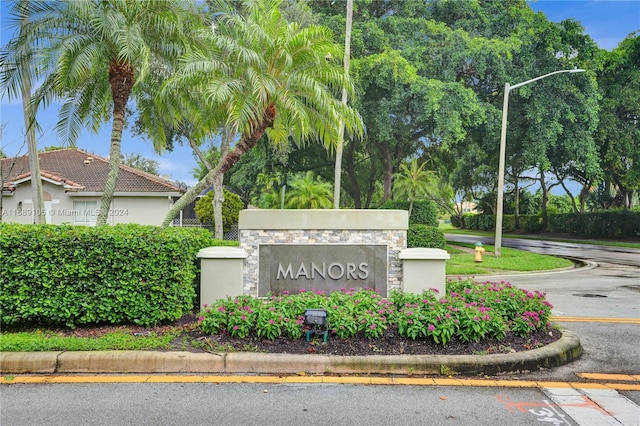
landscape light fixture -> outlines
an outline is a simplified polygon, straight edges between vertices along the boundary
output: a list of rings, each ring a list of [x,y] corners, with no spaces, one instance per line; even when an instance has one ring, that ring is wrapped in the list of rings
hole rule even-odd
[[[510,86],[510,83],[505,83],[503,106],[502,123],[500,143],[498,180],[495,236],[494,253],[495,257],[501,257],[502,230],[503,208],[503,200],[506,146],[506,133],[509,91],[555,74],[564,73],[574,73],[585,72],[585,69],[572,69],[570,70],[561,70],[553,72]]]
[[[327,311],[324,309],[306,309],[304,313],[304,325],[308,328],[305,333],[306,335],[306,341],[309,342],[312,335],[323,335],[323,341],[326,342],[328,337],[327,322]]]

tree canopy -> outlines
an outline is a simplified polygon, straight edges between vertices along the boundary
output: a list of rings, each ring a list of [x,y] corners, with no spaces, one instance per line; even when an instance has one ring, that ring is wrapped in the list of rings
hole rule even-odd
[[[280,206],[280,189],[298,174],[340,184],[340,207],[373,208],[394,197],[434,199],[443,211],[461,215],[461,201],[481,201],[485,212],[495,212],[501,116],[505,83],[513,85],[561,70],[586,69],[584,73],[554,75],[511,90],[508,111],[505,197],[518,218],[520,206],[528,212],[535,203],[545,218],[551,192],[563,187],[575,212],[593,206],[632,208],[640,190],[640,100],[640,37],[635,32],[611,52],[600,49],[575,19],[555,23],[531,9],[526,0],[353,0],[353,20],[347,25],[345,3],[320,0],[211,0],[200,2],[110,0],[102,2],[26,2],[29,21],[19,35],[2,49],[2,86],[4,93],[19,94],[19,58],[26,54],[33,63],[32,76],[45,80],[32,99],[34,107],[62,99],[58,131],[72,142],[83,125],[93,129],[112,119],[112,170],[118,161],[127,103],[136,118],[137,134],[146,134],[158,150],[170,149],[175,141],[186,141],[206,166],[199,170],[200,181],[171,208],[164,225],[209,186],[222,179],[248,203],[259,203],[263,192],[276,194],[262,203]],[[422,191],[408,193],[413,158],[422,171],[436,177]],[[199,148],[221,134],[228,135],[229,151],[221,147],[219,158],[206,156]],[[342,121],[346,124],[340,178],[335,155]],[[349,73],[343,66],[347,27],[351,29]],[[568,181],[577,182],[580,188],[576,198],[569,189]],[[265,177],[277,177],[268,192]],[[346,89],[350,105],[340,101]],[[108,188],[118,178],[110,173]]]

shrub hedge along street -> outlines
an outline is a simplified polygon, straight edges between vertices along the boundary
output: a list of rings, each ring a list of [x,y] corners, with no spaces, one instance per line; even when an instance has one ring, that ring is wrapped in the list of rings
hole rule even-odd
[[[633,210],[629,211],[618,210],[611,211],[589,212],[578,214],[571,213],[549,214],[549,232],[566,233],[598,237],[613,238],[640,237],[640,211]],[[495,228],[495,216],[487,214],[465,214],[462,223],[452,217],[452,224],[457,227],[476,230],[491,230]],[[520,215],[520,228],[526,232],[537,233],[542,232],[542,218],[538,215]],[[513,215],[505,215],[503,219],[503,231],[515,231],[515,219]]]
[[[72,327],[80,324],[99,323],[134,323],[147,326],[176,319],[193,310],[196,296],[198,263],[197,252],[202,248],[215,244],[210,232],[203,229],[163,228],[130,224],[100,227],[87,227],[67,225],[24,225],[0,223],[0,321],[2,325],[28,323],[63,324]]]

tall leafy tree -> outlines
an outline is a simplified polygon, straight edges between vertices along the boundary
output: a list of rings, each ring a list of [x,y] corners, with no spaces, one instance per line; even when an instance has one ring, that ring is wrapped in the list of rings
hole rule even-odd
[[[356,144],[345,152],[345,166],[349,183],[346,187],[350,192],[356,206],[366,205],[371,193],[371,182],[379,182],[382,175],[383,199],[391,198],[393,188],[393,176],[406,158],[417,155],[428,146],[435,145],[449,146],[462,140],[468,128],[484,120],[484,114],[473,91],[454,79],[455,73],[448,69],[448,73],[440,72],[443,64],[450,68],[450,58],[459,56],[461,32],[453,32],[445,26],[428,20],[427,2],[410,0],[377,2],[356,2],[353,26],[353,73],[360,90],[353,102],[363,116],[368,131],[364,143]],[[311,6],[324,16],[322,21],[342,32],[342,12],[338,6],[315,0]],[[449,40],[448,50],[435,48],[445,40]],[[361,181],[363,173],[369,175]]]
[[[542,13],[534,13],[525,0],[466,2],[452,2],[444,0],[434,0],[428,5],[430,16],[452,29],[459,36],[446,38],[467,48],[449,50],[447,55],[436,54],[445,72],[475,91],[488,118],[484,124],[469,129],[464,143],[453,147],[462,161],[457,161],[453,169],[458,183],[468,186],[475,185],[479,197],[484,192],[493,192],[498,160],[499,125],[504,82],[515,84],[558,70],[576,68],[594,69],[594,57],[599,49],[576,21],[568,20],[561,23],[550,23]],[[551,77],[517,89],[511,93],[507,131],[507,186],[513,188],[517,200],[520,187],[534,179],[543,187],[542,207],[544,212],[550,188],[554,185],[562,185],[564,179],[585,176],[589,179],[597,178],[599,169],[597,155],[593,141],[593,130],[597,122],[597,94],[594,74],[565,75]],[[464,32],[470,36],[471,44],[465,42]]]
[[[541,212],[545,229],[547,225],[547,208],[551,187],[561,185],[562,179],[579,172],[591,178],[598,177],[600,167],[593,135],[598,122],[598,99],[597,86],[594,74],[589,72],[582,74],[558,74],[517,89],[510,100],[509,123],[507,137],[507,146],[512,140],[510,164],[516,172],[519,161],[524,161],[525,174],[536,176],[542,192]],[[570,20],[559,24],[548,22],[542,15],[535,15],[528,26],[530,37],[520,37],[523,42],[513,59],[514,75],[522,81],[558,70],[589,67],[597,52],[597,48],[578,23]]]
[[[233,148],[221,159],[220,163],[173,205],[163,221],[163,226],[167,226],[177,214],[219,175],[226,172],[266,134],[272,144],[279,145],[287,142],[290,137],[299,145],[318,140],[330,148],[338,139],[338,122],[343,118],[348,132],[357,133],[362,131],[362,123],[356,111],[341,103],[336,96],[343,87],[350,89],[351,85],[340,64],[342,53],[341,46],[333,41],[333,35],[328,28],[314,25],[302,28],[285,20],[279,10],[280,0],[255,0],[247,2],[247,9],[241,14],[227,12],[215,20],[215,31],[205,30],[198,32],[202,42],[182,58],[182,66],[161,92],[160,96],[170,97],[173,91],[188,88],[202,95],[202,102],[207,102],[207,107],[218,112],[210,117],[221,126],[234,130],[240,136]],[[169,107],[171,102],[161,102]],[[224,11],[224,3],[218,9]],[[178,116],[174,110],[170,115]]]
[[[31,20],[22,30],[16,45],[36,47],[47,74],[45,81],[35,94],[37,106],[40,102],[48,103],[54,98],[61,98],[63,102],[57,127],[59,135],[71,142],[75,141],[82,126],[87,126],[96,131],[105,121],[112,120],[109,167],[97,221],[98,225],[105,224],[117,182],[120,160],[120,150],[127,103],[137,92],[137,86],[147,76],[154,57],[176,57],[184,51],[188,30],[195,20],[190,1],[156,0],[107,0],[94,1],[29,2],[27,13]]]
[[[136,153],[126,154],[121,159],[122,163],[126,165],[145,172],[156,175],[159,175],[159,162],[155,160],[145,157],[140,154]]]
[[[599,86],[602,97],[600,119],[596,135],[603,163],[604,177],[608,184],[615,187],[617,202],[613,205],[620,205],[627,209],[633,207],[634,194],[640,193],[640,35],[636,33],[626,38],[618,47],[611,52],[603,53],[602,63],[603,67],[598,76]]]

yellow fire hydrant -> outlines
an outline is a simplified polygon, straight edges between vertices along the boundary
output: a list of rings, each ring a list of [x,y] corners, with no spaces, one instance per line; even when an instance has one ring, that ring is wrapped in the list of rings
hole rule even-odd
[[[486,250],[482,247],[482,243],[481,242],[477,242],[475,245],[475,255],[474,262],[481,263],[482,261],[482,253]]]

